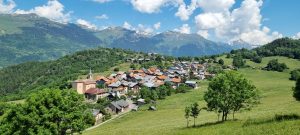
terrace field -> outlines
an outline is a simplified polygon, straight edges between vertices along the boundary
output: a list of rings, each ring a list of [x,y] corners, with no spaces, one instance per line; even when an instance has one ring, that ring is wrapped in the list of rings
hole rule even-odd
[[[205,102],[203,98],[204,93],[207,89],[209,81],[201,81],[200,83],[201,87],[184,94],[174,94],[166,99],[164,100],[159,100],[157,104],[157,111],[146,111],[147,106],[142,107],[140,111],[136,112],[132,112],[118,119],[113,120],[98,127],[84,132],[83,134],[92,135],[101,134],[105,135],[112,134],[133,135],[164,134],[168,134],[172,135],[177,134],[181,135],[192,134],[231,134],[271,134],[287,134],[292,135],[300,134],[300,119],[288,119],[281,121],[275,120],[275,115],[283,115],[296,114],[300,115],[300,102],[295,101],[293,97],[291,88],[295,86],[295,82],[289,80],[290,75],[288,71],[300,67],[300,61],[283,57],[266,57],[261,64],[256,64],[246,61],[249,66],[262,67],[266,65],[269,60],[275,58],[279,59],[279,62],[285,62],[290,69],[284,72],[263,71],[258,69],[247,68],[238,70],[253,82],[260,92],[261,99],[261,103],[249,111],[243,111],[235,115],[236,120],[232,120],[232,115],[229,116],[230,121],[222,123],[217,122],[218,120],[217,114],[213,112],[201,111],[196,123],[196,128],[186,128],[186,120],[184,117],[184,108],[189,105],[195,102],[199,103],[201,107],[205,107]],[[224,56],[225,64],[230,64],[231,59],[225,59]],[[189,123],[192,124],[193,120]]]

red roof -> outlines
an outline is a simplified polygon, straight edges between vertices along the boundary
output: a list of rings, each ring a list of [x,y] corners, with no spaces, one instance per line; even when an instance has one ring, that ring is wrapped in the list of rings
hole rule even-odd
[[[87,90],[86,89],[85,94],[96,94],[94,95],[98,94],[101,94],[106,93],[105,90],[97,88],[91,88]]]

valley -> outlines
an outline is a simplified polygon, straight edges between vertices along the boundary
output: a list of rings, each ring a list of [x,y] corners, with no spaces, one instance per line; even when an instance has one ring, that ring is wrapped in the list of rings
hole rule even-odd
[[[186,121],[184,117],[184,107],[194,102],[198,102],[201,107],[204,107],[206,104],[203,98],[204,93],[207,89],[208,85],[208,81],[200,81],[200,88],[195,90],[191,90],[187,93],[173,95],[164,100],[158,101],[157,106],[157,111],[153,112],[145,110],[148,107],[143,107],[144,109],[137,112],[133,112],[123,117],[107,123],[95,129],[83,132],[86,134],[117,134],[121,133],[126,134],[193,134],[270,134],[284,134],[288,132],[289,134],[294,135],[299,134],[300,119],[295,119],[279,121],[275,120],[275,115],[280,115],[299,114],[300,105],[293,98],[291,88],[294,86],[295,82],[289,80],[289,70],[282,73],[270,71],[264,71],[248,68],[237,70],[252,81],[259,91],[261,96],[260,104],[249,111],[244,111],[236,114],[236,120],[232,120],[232,116],[230,116],[230,121],[222,123],[223,122],[218,123],[218,119],[217,114],[213,112],[201,111],[198,119],[197,120],[197,128],[186,128]],[[300,64],[300,61],[286,58],[287,57],[280,57],[280,59],[284,60],[291,69],[298,68],[295,64]],[[263,59],[263,61],[277,57],[268,57]],[[265,63],[255,65],[262,67],[266,65]]]

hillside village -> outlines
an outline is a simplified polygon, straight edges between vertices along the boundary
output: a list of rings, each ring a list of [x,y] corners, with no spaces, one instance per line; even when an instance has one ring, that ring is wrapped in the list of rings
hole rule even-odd
[[[151,90],[154,90],[161,86],[166,84],[171,85],[172,89],[177,89],[181,85],[185,85],[191,88],[191,89],[195,89],[199,87],[199,80],[201,80],[214,77],[216,75],[207,72],[208,63],[200,64],[197,62],[181,61],[176,61],[167,69],[160,69],[156,67],[145,68],[137,69],[131,69],[127,71],[120,71],[113,73],[108,76],[93,76],[92,69],[90,69],[89,73],[85,79],[75,80],[72,84],[72,88],[76,90],[80,94],[84,94],[87,102],[94,103],[100,99],[107,99],[112,101],[106,108],[111,114],[115,114],[122,113],[123,111],[132,109],[137,110],[138,106],[130,106],[131,100],[135,98],[135,105],[141,105],[146,104],[145,99],[139,98],[139,95],[141,88],[145,87]],[[96,118],[96,120],[101,119],[98,114],[103,115],[97,110],[93,110],[93,113]]]

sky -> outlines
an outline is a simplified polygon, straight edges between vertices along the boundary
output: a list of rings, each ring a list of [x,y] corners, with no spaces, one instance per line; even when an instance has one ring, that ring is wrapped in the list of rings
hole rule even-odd
[[[237,40],[242,40],[254,45],[264,44],[278,38],[285,37],[300,38],[300,7],[300,1],[298,0],[207,0],[0,0],[0,14],[25,14],[34,13],[38,15],[60,23],[74,23],[82,25],[92,29],[102,29],[113,26],[119,26],[142,33],[149,34],[154,34],[167,31],[175,31],[186,34],[195,33],[211,40],[223,42],[229,42]]]

